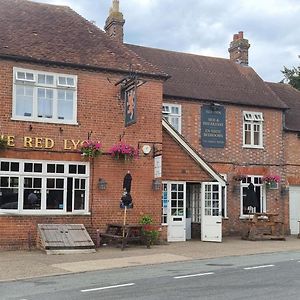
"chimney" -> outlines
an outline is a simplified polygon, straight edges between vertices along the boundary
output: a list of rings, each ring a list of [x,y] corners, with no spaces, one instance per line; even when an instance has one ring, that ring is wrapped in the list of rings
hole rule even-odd
[[[250,46],[250,45],[247,39],[244,39],[243,32],[244,31],[240,31],[238,34],[234,34],[233,36],[233,40],[230,44],[230,46],[228,50],[230,54],[230,60],[234,61],[242,65],[248,66],[248,50]]]
[[[123,30],[123,26],[125,22],[123,15],[119,10],[119,0],[113,0],[112,5],[110,9],[108,18],[106,20],[105,26],[104,28],[107,34],[108,35],[122,43],[123,43],[123,35],[124,37]]]

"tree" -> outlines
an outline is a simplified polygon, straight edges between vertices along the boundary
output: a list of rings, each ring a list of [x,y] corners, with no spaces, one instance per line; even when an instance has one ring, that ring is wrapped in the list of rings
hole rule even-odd
[[[290,69],[284,66],[284,69],[280,72],[282,72],[285,78],[280,82],[282,82],[290,84],[290,85],[299,90],[300,90],[300,66],[296,67],[294,67]],[[299,57],[300,59],[300,56]]]

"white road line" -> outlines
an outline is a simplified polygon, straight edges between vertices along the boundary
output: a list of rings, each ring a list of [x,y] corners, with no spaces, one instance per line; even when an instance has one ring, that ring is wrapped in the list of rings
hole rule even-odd
[[[203,273],[195,274],[187,275],[172,277],[175,279],[179,279],[192,277],[203,276],[215,274],[213,272],[209,272],[207,273]]]
[[[267,268],[276,266],[274,265],[262,265],[261,266],[247,267],[243,269],[245,270],[249,270],[254,269]]]
[[[128,284],[124,284],[109,286],[96,288],[90,289],[81,290],[82,293],[96,291],[108,289],[110,289],[123,287],[132,286],[136,284],[134,283],[126,283]]]

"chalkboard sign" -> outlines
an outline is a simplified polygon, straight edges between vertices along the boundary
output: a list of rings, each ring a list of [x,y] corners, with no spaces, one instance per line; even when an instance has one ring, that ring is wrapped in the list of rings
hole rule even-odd
[[[201,108],[201,145],[206,148],[224,148],[226,140],[226,117],[225,110],[224,106],[218,105],[203,105]]]

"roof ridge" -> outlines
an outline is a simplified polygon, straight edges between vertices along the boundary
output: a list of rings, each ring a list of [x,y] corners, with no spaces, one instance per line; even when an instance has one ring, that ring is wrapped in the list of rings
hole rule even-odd
[[[147,49],[162,51],[165,52],[175,53],[181,55],[185,55],[201,57],[206,58],[219,60],[223,60],[228,61],[234,63],[233,61],[232,61],[228,58],[220,57],[216,57],[205,55],[194,53],[184,52],[175,50],[171,50],[159,48],[148,46],[144,46],[127,43],[124,43],[129,46],[144,48]]]

